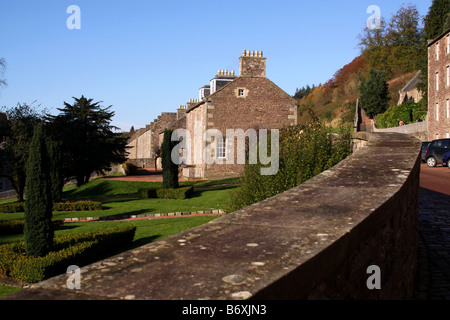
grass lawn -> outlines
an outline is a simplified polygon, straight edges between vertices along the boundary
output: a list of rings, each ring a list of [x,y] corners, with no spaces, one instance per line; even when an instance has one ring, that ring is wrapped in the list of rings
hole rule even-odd
[[[5,286],[0,285],[0,296],[9,294],[22,289],[21,287]]]
[[[224,208],[229,199],[229,192],[236,187],[237,178],[214,181],[180,182],[180,186],[194,185],[196,189],[193,198],[181,200],[165,199],[139,199],[136,195],[138,188],[163,186],[161,182],[132,182],[98,178],[79,188],[73,185],[64,187],[63,201],[74,201],[84,199],[91,199],[102,203],[104,210],[99,211],[71,212],[54,212],[53,219],[63,219],[69,217],[90,217],[130,215],[208,210]],[[95,231],[122,226],[136,226],[136,233],[133,241],[127,250],[146,244],[214,220],[218,216],[187,216],[155,219],[122,221],[98,221],[65,223],[63,229],[55,231],[55,236]],[[7,243],[23,240],[23,234],[16,234],[12,235],[0,235],[0,245]],[[24,220],[24,213],[0,213],[0,220]],[[20,288],[0,285],[0,296],[20,289]],[[0,204],[14,202],[14,199],[0,201]]]

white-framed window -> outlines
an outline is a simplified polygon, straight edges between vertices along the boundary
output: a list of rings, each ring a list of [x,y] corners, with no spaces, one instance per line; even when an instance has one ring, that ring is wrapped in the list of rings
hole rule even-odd
[[[436,103],[436,121],[439,121],[439,105],[440,104]]]
[[[439,60],[439,42],[437,42],[435,48],[435,59],[438,60]]]
[[[439,72],[436,72],[435,77],[436,87],[436,91],[440,90],[439,89]]]
[[[245,92],[244,89],[238,89],[238,96],[242,97],[242,95],[243,97]]]
[[[447,54],[450,53],[450,35],[447,35],[446,40],[446,52]]]
[[[446,69],[446,85],[449,86],[450,86],[450,66],[447,66]]]
[[[449,118],[450,118],[450,101],[448,98],[446,101],[446,117]]]
[[[225,137],[221,137],[223,138],[218,138],[216,142],[216,154],[218,159],[222,159],[226,158],[226,142],[227,142]]]
[[[439,135],[437,132],[435,135],[435,140],[438,140],[439,139]]]
[[[448,132],[446,132],[446,138],[450,138],[450,133]]]

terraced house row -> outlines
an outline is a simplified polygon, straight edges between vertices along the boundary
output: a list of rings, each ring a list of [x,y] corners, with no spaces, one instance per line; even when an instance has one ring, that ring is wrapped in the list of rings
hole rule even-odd
[[[221,70],[205,85],[199,89],[199,99],[190,99],[186,106],[180,106],[176,112],[164,112],[148,126],[137,131],[130,139],[129,160],[140,166],[153,167],[161,144],[164,129],[184,129],[190,137],[187,147],[183,152],[189,152],[191,161],[181,165],[180,171],[184,177],[195,178],[206,178],[210,179],[241,175],[244,165],[238,161],[237,141],[232,141],[226,135],[227,130],[241,130],[245,133],[252,132],[259,132],[263,129],[269,130],[297,124],[297,101],[266,77],[266,59],[261,51],[249,51],[245,50],[239,58],[239,72],[237,76],[234,71]],[[206,131],[210,132],[216,130],[223,134],[222,138],[208,140],[204,139]],[[209,154],[214,160],[205,161],[201,150],[210,150]]]

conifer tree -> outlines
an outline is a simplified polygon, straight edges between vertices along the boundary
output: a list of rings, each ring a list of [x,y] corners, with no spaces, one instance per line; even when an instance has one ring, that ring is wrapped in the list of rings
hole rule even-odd
[[[163,177],[163,188],[178,188],[179,184],[178,183],[178,165],[173,162],[171,157],[171,153],[174,146],[175,146],[176,142],[171,141],[172,130],[167,129],[164,131],[164,135],[163,142],[161,148],[162,167]]]
[[[48,151],[49,155],[50,177],[51,183],[51,189],[52,199],[54,203],[62,201],[62,190],[64,185],[64,181],[62,169],[62,145],[60,141],[49,140],[47,144]]]
[[[24,229],[25,247],[27,254],[31,256],[44,256],[52,249],[54,232],[51,220],[53,203],[52,205],[50,182],[50,177],[48,165],[49,162],[45,138],[44,124],[36,125],[30,148],[30,152],[27,164],[26,196],[25,207],[25,225]]]
[[[376,115],[385,111],[389,105],[390,94],[389,93],[389,87],[386,81],[386,72],[384,71],[371,69],[367,80],[362,82],[359,88],[360,94],[360,98],[359,102],[362,108],[371,119],[375,117]]]

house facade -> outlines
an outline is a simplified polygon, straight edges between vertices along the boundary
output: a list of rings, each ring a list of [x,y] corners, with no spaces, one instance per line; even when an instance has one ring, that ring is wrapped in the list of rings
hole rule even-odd
[[[428,124],[428,139],[431,140],[443,138],[450,138],[450,29],[448,29],[436,38],[428,42]]]
[[[234,76],[234,72],[226,72],[218,75],[214,79],[226,76],[228,81],[219,88],[217,86],[218,81],[211,81],[210,88],[210,95],[205,96],[203,100],[192,106],[186,112],[186,130],[189,136],[183,151],[188,153],[182,169],[182,176],[190,178],[206,178],[210,179],[242,175],[244,165],[238,155],[239,149],[238,138],[226,132],[243,133],[249,135],[253,132],[259,134],[261,129],[269,130],[297,124],[297,101],[266,77],[266,59],[260,51],[245,51],[239,59],[239,76]],[[207,135],[212,132],[212,136]]]

